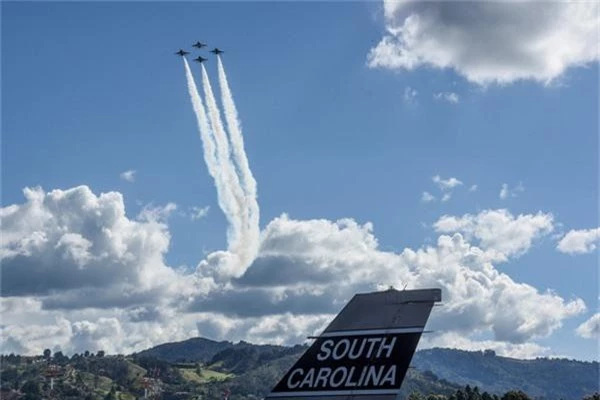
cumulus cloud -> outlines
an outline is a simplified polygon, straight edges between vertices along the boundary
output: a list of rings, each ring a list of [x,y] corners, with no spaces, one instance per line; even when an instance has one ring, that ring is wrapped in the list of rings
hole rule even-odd
[[[600,313],[596,313],[586,321],[580,325],[576,330],[576,333],[580,336],[584,338],[591,339],[596,339],[600,338]]]
[[[173,270],[164,264],[163,257],[168,249],[170,237],[167,226],[150,217],[150,212],[143,213],[144,220],[131,220],[126,217],[122,195],[116,192],[103,193],[97,197],[86,185],[67,190],[56,190],[46,193],[40,188],[26,188],[24,192],[26,200],[24,204],[5,207],[0,213],[3,234],[0,240],[0,251],[2,278],[1,287],[3,296],[16,296],[39,295],[49,301],[64,297],[73,302],[104,302],[108,297],[116,301],[129,302],[146,297],[151,293],[159,294],[165,291],[170,283],[177,280]],[[90,297],[89,293],[97,293],[98,297]]]
[[[420,348],[435,347],[443,347],[458,348],[473,351],[478,351],[493,350],[497,353],[507,357],[523,359],[531,359],[542,356],[552,356],[550,348],[539,345],[535,343],[514,343],[492,340],[473,340],[464,335],[451,332],[449,333],[436,333],[424,336],[419,346]]]
[[[415,250],[407,249],[398,254],[379,250],[370,224],[361,225],[352,220],[329,221],[325,220],[297,221],[284,215],[270,222],[265,229],[259,256],[242,277],[228,286],[220,288],[216,299],[202,297],[192,304],[192,311],[209,310],[234,318],[244,317],[243,313],[256,318],[258,314],[279,315],[283,309],[292,310],[294,314],[319,316],[321,312],[334,313],[356,292],[373,290],[378,286],[407,284],[409,288],[437,286],[442,288],[445,306],[434,313],[431,323],[434,329],[468,335],[474,332],[490,332],[496,341],[521,344],[535,338],[549,335],[562,324],[562,320],[585,311],[585,304],[579,298],[568,301],[551,292],[542,293],[530,285],[515,282],[508,276],[495,269],[487,252],[468,243],[461,234],[440,236],[436,245]]]
[[[0,334],[3,339],[0,343],[0,353],[5,354],[18,351],[22,354],[41,354],[44,348],[60,350],[69,354],[78,352],[103,350],[113,354],[139,351],[166,341],[183,340],[197,335],[196,316],[182,314],[166,319],[141,319],[133,321],[128,318],[128,311],[120,309],[104,310],[86,309],[77,311],[40,310],[30,313],[26,320],[19,320],[19,316],[12,314],[3,315],[4,322],[0,329]]]
[[[383,68],[395,70],[410,70],[423,66],[445,69],[451,68],[471,82],[482,85],[493,83],[506,84],[520,80],[529,79],[547,84],[561,76],[568,68],[585,65],[599,60],[598,34],[599,26],[599,3],[586,1],[560,2],[527,1],[523,2],[444,2],[383,0],[386,31],[384,37],[368,54],[368,65],[373,68]]]
[[[41,354],[44,348],[50,348],[56,350],[66,349],[70,347],[71,329],[71,323],[66,319],[62,317],[57,317],[53,320],[45,321],[42,323],[32,320],[25,324],[7,324],[6,322],[0,326],[0,335],[3,339],[0,343],[0,352],[5,354],[11,352],[18,352],[21,354]]]
[[[313,315],[296,315],[288,313],[257,318],[242,318],[221,316],[209,313],[204,313],[198,315],[197,330],[203,336],[217,340],[221,340],[225,337],[233,341],[243,340],[258,344],[274,344],[285,345],[302,343],[306,341],[307,336],[318,335],[331,320],[331,314]]]
[[[458,104],[460,99],[458,94],[453,92],[438,92],[433,95],[434,99],[437,100],[445,101],[452,104]]]
[[[432,181],[442,190],[451,190],[458,186],[462,185],[464,183],[463,182],[454,177],[451,177],[447,179],[442,179],[439,175],[435,175],[437,176],[432,177]]]
[[[135,180],[136,170],[129,170],[125,171],[120,174],[120,178],[128,182],[134,182]]]
[[[600,228],[594,228],[596,229],[573,230],[569,231],[559,242],[557,246],[559,252],[571,254],[579,254],[590,253],[594,251],[600,241]]]
[[[513,216],[503,210],[456,218],[443,217],[435,226],[441,234],[435,244],[399,252],[381,251],[371,223],[359,223],[353,219],[327,220],[296,220],[284,215],[274,219],[262,230],[259,255],[240,278],[214,272],[234,261],[223,251],[212,252],[192,271],[176,270],[166,265],[163,259],[169,245],[169,233],[161,212],[148,212],[134,220],[127,218],[120,194],[112,192],[96,195],[86,186],[63,191],[55,190],[47,193],[40,189],[26,189],[26,202],[0,209],[4,232],[1,244],[3,285],[0,306],[3,316],[1,351],[32,354],[57,346],[67,353],[101,349],[113,353],[137,351],[161,343],[201,335],[221,339],[290,344],[302,342],[307,335],[318,333],[354,294],[392,285],[406,288],[441,287],[445,307],[436,308],[430,322],[431,329],[473,341],[472,335],[488,335],[490,342],[487,346],[509,354],[543,351],[531,341],[550,335],[567,319],[584,311],[586,306],[580,298],[566,299],[551,291],[542,292],[497,270],[493,263],[498,259],[493,250],[508,256],[526,252],[534,238],[551,229],[551,216],[547,214]],[[488,236],[487,229],[495,229],[504,224],[498,240]],[[474,343],[455,341],[456,346],[473,348]]]
[[[478,190],[478,186],[477,184],[473,184],[469,189],[469,192],[474,192]]]
[[[478,241],[480,246],[496,261],[504,261],[513,256],[518,256],[528,251],[534,239],[539,238],[553,231],[553,215],[541,213],[514,216],[504,208],[499,210],[485,210],[476,215],[466,214],[461,217],[449,216],[445,215],[435,222],[434,227],[437,232],[448,233],[460,232],[465,235],[469,240],[474,239]]]
[[[436,200],[435,196],[426,191],[425,191],[422,193],[421,200],[423,203],[428,203],[432,202]]]

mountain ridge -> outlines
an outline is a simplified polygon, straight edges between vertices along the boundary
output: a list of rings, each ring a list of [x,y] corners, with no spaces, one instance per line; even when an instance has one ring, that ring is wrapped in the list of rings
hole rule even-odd
[[[129,355],[107,355],[103,350],[93,354],[88,351],[68,357],[58,351],[53,353],[48,349],[38,356],[2,355],[0,365],[0,397],[21,396],[24,400],[46,398],[85,399],[93,400],[112,399],[134,400],[143,396],[146,391],[159,390],[163,399],[222,399],[224,393],[231,392],[230,400],[255,400],[265,397],[286,372],[307,349],[306,345],[287,346],[221,341],[198,337],[179,342],[166,343]],[[472,351],[443,348],[417,350],[400,391],[399,398],[414,400],[528,400],[600,400],[598,385],[599,362],[544,358],[524,360],[496,355],[492,350]],[[50,384],[50,376],[55,377],[54,389]]]
[[[429,378],[429,383],[439,380],[447,382],[442,391],[450,388],[468,385],[477,386],[480,390],[498,394],[511,390],[521,390],[536,398],[551,400],[568,399],[579,399],[598,390],[599,365],[597,361],[586,361],[552,358],[521,359],[499,356],[493,350],[477,351],[470,351],[446,348],[434,348],[416,351],[410,366],[418,373]],[[304,351],[308,346],[256,345],[242,341],[237,343],[215,341],[205,338],[201,345],[210,347],[210,342],[219,349],[215,351],[204,349],[203,358],[192,358],[195,352],[190,350],[189,346],[196,342],[187,341],[164,344],[138,353],[158,358],[164,357],[164,349],[169,348],[169,355],[163,360],[173,362],[179,361],[198,362],[216,366],[217,370],[237,375],[231,383],[240,387],[248,388],[247,384],[238,382],[241,375],[254,380],[254,375],[244,375],[277,360],[286,359],[288,363],[279,363],[276,369],[281,370],[279,376],[275,378],[273,370],[266,374],[271,379],[280,378],[283,374]],[[415,377],[415,372],[411,371],[410,376]],[[264,378],[255,378],[264,382]],[[404,390],[409,379],[403,385]]]

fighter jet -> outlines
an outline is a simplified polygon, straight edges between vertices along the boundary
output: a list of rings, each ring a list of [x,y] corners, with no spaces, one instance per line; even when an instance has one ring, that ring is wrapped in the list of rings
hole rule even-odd
[[[206,44],[204,43],[199,42],[201,41],[197,41],[196,43],[191,46],[198,48],[199,49],[201,49],[202,47],[206,47]]]
[[[217,48],[214,49],[210,51],[210,52],[216,55],[218,55],[222,53],[223,53],[225,52]]]
[[[195,61],[199,63],[201,63],[207,60],[207,58],[204,58],[200,56],[199,56],[196,58],[192,60]]]
[[[181,56],[186,56],[184,55],[189,54],[189,52],[187,52],[182,49],[179,50],[179,51],[174,54]]]

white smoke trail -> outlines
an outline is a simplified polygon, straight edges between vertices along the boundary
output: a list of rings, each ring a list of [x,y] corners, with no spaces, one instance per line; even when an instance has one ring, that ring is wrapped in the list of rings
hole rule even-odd
[[[229,141],[222,122],[220,114],[205,67],[201,64],[202,74],[202,79],[208,111],[209,119],[216,143],[218,160],[227,184],[234,196],[238,210],[235,227],[234,226],[236,240],[229,243],[229,250],[239,257],[239,265],[236,267],[229,266],[235,275],[241,275],[249,264],[253,261],[254,255],[254,245],[248,241],[248,216],[249,212],[246,202],[244,192],[240,184],[240,180],[230,156],[230,150]]]
[[[198,91],[191,71],[187,60],[183,58],[184,62],[189,92],[196,117],[201,138],[203,145],[204,157],[209,173],[214,180],[217,191],[218,205],[224,213],[229,225],[227,234],[228,238],[228,243],[236,243],[240,240],[239,236],[241,229],[241,224],[238,217],[239,213],[239,206],[235,200],[232,192],[224,176],[224,172],[219,163],[217,156],[215,139],[209,123],[203,103]]]
[[[257,200],[257,184],[250,168],[248,160],[245,152],[244,143],[240,121],[233,97],[228,82],[221,58],[217,55],[218,63],[218,74],[224,112],[233,152],[233,157],[238,169],[245,194],[249,217],[248,224],[249,241],[250,241],[254,258],[258,250],[260,230],[259,225],[259,206]]]

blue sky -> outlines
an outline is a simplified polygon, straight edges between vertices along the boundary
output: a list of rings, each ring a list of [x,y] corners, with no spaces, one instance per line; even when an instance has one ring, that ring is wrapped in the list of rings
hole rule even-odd
[[[489,251],[480,235],[455,227],[444,233],[434,225],[444,216],[474,216],[505,209],[511,217],[541,214],[552,220],[550,228],[524,228],[533,238],[529,245],[493,263],[497,272],[568,302],[581,299],[586,309],[561,311],[565,316],[521,341],[494,336],[493,323],[478,321],[472,340],[494,340],[494,346],[534,343],[546,349],[504,353],[518,355],[561,355],[582,359],[597,359],[597,341],[574,332],[598,311],[598,251],[564,253],[555,248],[568,231],[598,229],[598,52],[565,55],[564,67],[550,76],[535,72],[557,61],[542,51],[532,55],[506,54],[502,36],[482,35],[490,50],[477,53],[476,24],[452,20],[473,42],[470,50],[459,49],[460,55],[439,61],[434,49],[403,42],[389,30],[404,25],[410,15],[420,15],[422,33],[443,43],[442,34],[427,29],[428,9],[386,9],[379,3],[90,3],[4,3],[2,10],[2,207],[25,204],[22,188],[40,186],[47,192],[87,185],[95,197],[106,192],[121,192],[128,221],[141,221],[140,212],[172,202],[178,210],[156,222],[170,239],[168,249],[158,251],[168,269],[184,266],[184,273],[192,273],[208,254],[227,248],[227,222],[218,205],[214,182],[207,172],[181,60],[172,53],[199,40],[226,50],[223,59],[243,127],[246,153],[258,185],[261,230],[285,212],[299,227],[321,218],[331,222],[348,217],[360,225],[372,222],[379,252],[397,254],[436,245],[439,235],[459,233],[472,245]],[[49,324],[62,317],[72,324],[61,345],[69,350],[78,320],[96,324],[140,307],[152,307],[150,302],[89,312],[53,309]],[[62,295],[57,287],[2,298],[6,301],[40,301],[40,315],[48,309],[46,296]],[[392,60],[381,45],[386,37],[421,61]],[[538,20],[530,32],[515,22],[524,42],[553,25]],[[6,326],[26,326],[27,320],[6,305],[4,316]],[[154,338],[155,342],[180,339],[193,334],[189,324],[173,334]],[[267,331],[253,340],[291,342],[295,339]],[[442,191],[432,177],[461,180],[461,185]],[[214,87],[218,87],[215,58],[211,56],[206,66]],[[191,220],[190,207],[210,207],[206,217]],[[372,270],[374,283],[395,284],[388,275]],[[133,183],[119,177],[126,170],[136,170]],[[69,286],[70,293],[96,284],[84,281],[81,287]],[[239,339],[241,334],[222,329],[226,338]],[[244,322],[210,322],[222,328]],[[500,199],[502,184],[508,185],[509,196]],[[435,201],[423,202],[424,191],[436,197]],[[301,327],[311,329],[321,323],[315,319]],[[192,69],[200,85],[200,71],[195,64]],[[16,327],[4,334],[18,339]],[[597,33],[597,12],[591,23]],[[448,54],[456,43],[447,42]],[[455,342],[469,349],[478,346]],[[39,263],[52,270],[52,263]],[[447,101],[451,92],[457,101]]]

